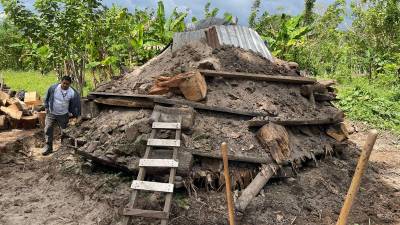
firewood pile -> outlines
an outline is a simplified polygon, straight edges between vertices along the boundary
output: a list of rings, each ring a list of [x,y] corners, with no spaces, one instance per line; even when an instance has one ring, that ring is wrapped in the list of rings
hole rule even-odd
[[[15,92],[8,88],[0,91],[0,130],[17,129],[31,129],[44,126],[44,120],[45,114],[42,100],[37,92],[24,92],[16,94]]]

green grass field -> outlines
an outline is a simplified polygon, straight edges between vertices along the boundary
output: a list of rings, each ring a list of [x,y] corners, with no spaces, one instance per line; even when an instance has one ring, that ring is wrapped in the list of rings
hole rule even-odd
[[[41,97],[44,97],[49,86],[58,82],[56,74],[52,72],[46,75],[42,75],[36,71],[0,71],[0,73],[3,77],[6,85],[11,87],[14,90],[18,91],[22,90],[29,91],[35,91],[39,93]],[[91,79],[87,79],[87,87],[85,87],[83,93],[85,97],[93,87]]]

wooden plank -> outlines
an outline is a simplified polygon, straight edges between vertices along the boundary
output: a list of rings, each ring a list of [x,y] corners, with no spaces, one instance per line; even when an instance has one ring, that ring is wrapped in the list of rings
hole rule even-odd
[[[153,108],[154,106],[154,104],[150,101],[144,100],[140,100],[124,99],[116,97],[112,97],[114,98],[96,98],[94,101],[99,104],[109,105],[114,106],[126,107],[133,108]]]
[[[180,140],[170,139],[148,139],[147,145],[149,146],[162,147],[180,147]]]
[[[244,79],[262,81],[278,82],[282,83],[303,84],[312,84],[316,82],[316,79],[306,77],[298,76],[284,76],[278,75],[256,74],[252,73],[236,72],[221,71],[205,70],[200,70],[200,71],[204,76],[215,77],[219,77],[235,79]]]
[[[150,210],[137,209],[125,208],[123,211],[123,215],[128,216],[133,216],[150,218],[161,219],[168,219],[169,215],[168,213],[162,211]]]
[[[261,112],[255,112],[240,110],[223,107],[213,106],[209,106],[201,103],[193,102],[185,100],[179,100],[163,98],[154,98],[154,102],[163,104],[174,105],[185,105],[190,106],[197,109],[207,110],[211,111],[227,113],[239,115],[244,116],[265,116],[268,114]]]
[[[101,97],[101,96],[108,97],[119,97],[136,98],[151,99],[159,97],[163,97],[160,95],[152,95],[134,94],[123,94],[117,93],[99,92],[90,92],[89,95],[91,95]]]
[[[261,164],[268,164],[273,163],[273,160],[270,158],[266,156],[264,157],[260,157],[260,155],[253,155],[255,156],[249,155],[244,155],[236,154],[232,155],[228,154],[228,160],[231,161],[244,162],[248,163]],[[192,151],[193,156],[210,158],[217,159],[222,159],[222,155],[218,152],[208,152]]]
[[[165,183],[155,182],[145,181],[133,180],[132,185],[131,183],[131,188],[137,190],[141,190],[159,192],[163,192],[172,193],[174,188],[174,184],[169,183]]]
[[[161,167],[176,168],[178,167],[178,163],[176,160],[170,159],[140,159],[139,164],[140,167]]]
[[[153,122],[152,127],[154,129],[181,129],[181,125],[180,123],[176,123],[160,122]]]
[[[114,93],[98,92],[92,92],[90,98],[97,99],[102,97],[100,96],[104,96],[108,99],[116,97],[129,98],[141,98],[144,100],[156,103],[171,105],[186,105],[198,109],[212,111],[232,114],[244,116],[267,116],[267,114],[263,112],[256,112],[241,110],[234,109],[223,107],[215,106],[211,106],[201,103],[194,102],[186,100],[182,100],[170,99],[157,95],[139,95],[135,94],[131,95]],[[108,104],[104,100],[102,104]],[[124,107],[124,104],[119,105]]]
[[[274,118],[272,117],[265,120],[251,120],[247,122],[248,126],[251,127],[259,127],[263,126],[268,123],[271,122],[281,125],[287,126],[291,126],[312,125],[318,125],[333,124],[338,123],[343,121],[343,117],[336,115],[334,115],[334,116],[326,118],[306,119],[294,119],[286,120],[278,118]]]

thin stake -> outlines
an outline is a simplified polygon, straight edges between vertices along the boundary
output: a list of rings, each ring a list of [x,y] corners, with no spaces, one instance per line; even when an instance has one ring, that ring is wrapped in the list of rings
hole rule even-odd
[[[367,139],[364,146],[360,157],[349,189],[344,203],[342,208],[336,225],[346,225],[347,223],[348,216],[355,198],[360,186],[361,179],[367,166],[368,161],[372,150],[374,145],[377,138],[377,131],[374,129],[369,132]]]
[[[221,151],[223,160],[224,168],[224,172],[226,187],[227,202],[228,206],[229,222],[230,225],[235,225],[234,218],[234,211],[232,197],[231,189],[231,185],[229,173],[228,162],[227,149],[227,145],[225,142],[221,144]]]

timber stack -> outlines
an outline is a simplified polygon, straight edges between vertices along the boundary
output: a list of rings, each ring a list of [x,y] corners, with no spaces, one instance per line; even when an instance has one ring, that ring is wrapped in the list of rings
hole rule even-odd
[[[43,126],[45,113],[43,111],[44,109],[42,100],[37,92],[25,92],[17,93],[9,89],[2,89],[0,92],[0,130],[17,129],[33,129],[38,127]]]
[[[248,203],[257,193],[270,177],[288,177],[296,173],[305,163],[327,155],[340,154],[347,146],[347,132],[343,124],[344,114],[330,102],[336,99],[333,81],[318,81],[313,78],[301,75],[297,64],[273,58],[257,34],[251,29],[239,26],[225,26],[221,25],[175,34],[173,45],[165,50],[159,55],[131,73],[119,78],[100,85],[83,103],[83,121],[76,127],[69,128],[67,132],[78,153],[95,163],[113,167],[127,173],[137,173],[140,167],[138,162],[146,152],[146,147],[156,115],[160,122],[172,122],[181,119],[182,134],[178,155],[179,166],[177,172],[176,184],[183,180],[189,193],[197,184],[206,190],[217,189],[225,183],[219,146],[223,142],[227,142],[233,188],[244,192],[245,196],[236,200],[237,210],[244,211]],[[159,176],[163,169],[147,170],[146,176]],[[155,157],[169,158],[167,151],[160,148]],[[174,133],[166,131],[159,134],[164,138],[171,138]],[[265,174],[262,179],[257,179],[259,173]],[[256,184],[249,185],[255,176]]]

